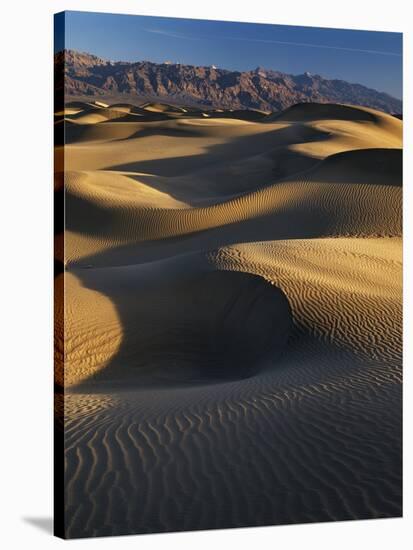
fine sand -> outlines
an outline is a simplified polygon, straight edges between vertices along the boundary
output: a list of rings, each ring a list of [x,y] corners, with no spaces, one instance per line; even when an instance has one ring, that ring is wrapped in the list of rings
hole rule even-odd
[[[56,198],[65,202],[66,231],[56,237],[57,266],[56,289],[61,293],[64,283],[65,309],[57,312],[56,349],[56,391],[64,388],[65,464],[65,536],[77,537],[401,516],[402,198],[402,121],[371,109],[342,105],[301,104],[275,115],[252,111],[204,111],[159,103],[99,105],[77,101],[55,115],[57,129],[64,125],[66,146],[56,144]]]

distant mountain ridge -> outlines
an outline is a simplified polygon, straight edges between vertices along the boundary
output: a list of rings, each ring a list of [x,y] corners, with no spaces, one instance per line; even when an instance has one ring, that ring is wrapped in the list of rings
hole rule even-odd
[[[98,96],[121,95],[139,97],[156,97],[162,100],[173,99],[177,101],[194,103],[212,108],[233,109],[258,109],[268,111],[279,111],[287,108],[294,104],[306,102],[331,103],[342,103],[365,106],[394,114],[402,112],[402,102],[386,93],[341,80],[332,80],[308,73],[292,75],[259,67],[249,71],[233,71],[219,68],[168,63],[109,61],[93,55],[72,50],[66,50],[55,55],[56,87],[64,88],[65,94],[69,96]]]

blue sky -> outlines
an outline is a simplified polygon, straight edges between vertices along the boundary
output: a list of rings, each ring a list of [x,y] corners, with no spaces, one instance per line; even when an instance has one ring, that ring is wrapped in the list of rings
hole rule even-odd
[[[299,75],[306,71],[319,74],[327,78],[336,78],[359,83],[388,93],[398,98],[402,97],[402,33],[347,30],[213,21],[83,12],[66,12],[66,48],[76,49],[114,60],[132,61],[145,60],[157,62],[169,61],[195,65],[210,65],[233,70],[248,70],[259,66]]]

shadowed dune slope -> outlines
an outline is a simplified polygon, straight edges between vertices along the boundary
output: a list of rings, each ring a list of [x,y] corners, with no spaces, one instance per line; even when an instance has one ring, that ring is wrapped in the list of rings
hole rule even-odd
[[[288,302],[283,293],[260,277],[241,272],[201,270],[194,273],[190,261],[175,268],[167,264],[151,269],[132,267],[89,270],[77,274],[77,278],[83,282],[83,289],[73,277],[66,282],[69,292],[76,293],[77,326],[82,328],[80,335],[66,340],[66,366],[64,376],[66,385],[86,381],[92,376],[92,383],[107,381],[144,383],[158,377],[173,385],[180,381],[191,382],[238,379],[253,375],[260,369],[262,361],[269,356],[274,359],[282,352],[290,331],[292,321]],[[91,301],[95,302],[93,323],[89,312]],[[68,336],[73,333],[70,316],[67,320]],[[88,345],[88,362],[80,349]],[[169,272],[169,277],[162,276],[160,268]],[[63,381],[63,373],[59,377],[59,384]],[[104,321],[97,321],[100,316]]]
[[[360,149],[352,151],[339,153],[329,156],[313,170],[311,177],[319,181],[340,182],[345,183],[368,184],[390,186],[402,186],[402,149],[375,149],[371,148],[366,150]]]

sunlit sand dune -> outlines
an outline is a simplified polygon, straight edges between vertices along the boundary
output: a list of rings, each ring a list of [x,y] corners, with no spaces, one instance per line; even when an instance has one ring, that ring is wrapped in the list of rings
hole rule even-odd
[[[57,339],[56,386],[65,387],[66,487],[66,528],[69,537],[400,516],[401,494],[402,187],[402,121],[374,110],[346,105],[299,104],[278,115],[259,112],[204,111],[154,102],[136,106],[121,103],[104,107],[72,101],[59,116],[66,129],[64,168],[66,221],[65,248],[57,247],[57,258],[66,268],[55,280],[59,289],[65,279],[65,309]]]
[[[106,247],[112,248],[117,244],[174,237],[228,225],[247,220],[252,231],[272,229],[280,238],[313,236],[318,237],[348,235],[361,236],[397,236],[401,234],[401,156],[399,150],[378,150],[370,149],[343,153],[329,157],[307,172],[301,174],[299,179],[288,179],[249,193],[243,193],[231,199],[210,206],[191,208],[156,190],[150,191],[136,179],[105,173],[68,173],[66,181],[66,195],[67,207],[71,214],[67,223],[70,233],[67,239],[67,259],[74,260],[91,251],[86,245],[88,238],[95,244],[99,238],[103,239]],[[292,217],[297,221],[293,226],[288,222]],[[76,238],[80,232],[82,239]]]

